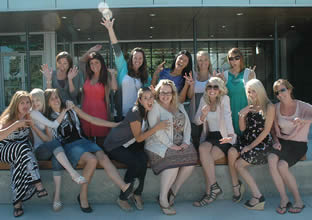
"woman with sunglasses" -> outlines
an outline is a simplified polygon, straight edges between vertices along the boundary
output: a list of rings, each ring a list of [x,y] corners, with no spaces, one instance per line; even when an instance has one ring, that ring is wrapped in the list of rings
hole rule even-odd
[[[204,142],[201,143],[199,147],[199,152],[201,164],[203,169],[206,182],[206,191],[200,200],[193,203],[194,206],[199,207],[207,205],[216,200],[217,196],[221,194],[222,190],[217,183],[215,175],[215,161],[226,156],[228,150],[236,140],[236,136],[233,129],[230,106],[230,101],[227,95],[227,89],[222,79],[218,77],[211,77],[207,82],[204,94],[200,101],[200,104],[197,112],[195,116],[195,121],[197,125],[204,124],[203,129],[203,134]]]
[[[230,98],[231,109],[232,113],[232,117],[234,129],[236,134],[241,134],[239,127],[239,119],[238,112],[248,104],[245,90],[245,86],[247,82],[251,79],[256,78],[256,75],[254,71],[255,67],[252,69],[245,68],[244,62],[244,58],[242,52],[237,48],[232,48],[228,53],[227,58],[231,68],[230,70],[224,72],[224,78],[226,82],[226,85],[228,89],[228,95]]]
[[[304,205],[299,193],[298,187],[294,176],[288,168],[294,165],[306,154],[309,129],[312,121],[312,107],[310,104],[297,100],[293,98],[293,87],[287,80],[279,79],[274,83],[273,88],[275,94],[280,102],[276,104],[276,110],[274,124],[272,131],[272,135],[274,140],[273,151],[268,157],[270,172],[276,187],[281,197],[280,205],[278,206],[276,210],[279,214],[283,214],[287,212],[296,213],[300,213],[305,206]],[[294,197],[294,203],[292,206],[286,193],[285,184]]]
[[[251,165],[259,165],[266,164],[268,154],[272,148],[273,143],[270,133],[272,127],[275,114],[275,107],[268,98],[265,89],[260,81],[256,79],[252,79],[246,83],[246,91],[249,105],[242,109],[239,113],[239,126],[243,134],[237,138],[237,143],[229,149],[228,157],[229,163],[229,169],[231,174],[234,193],[233,202],[239,202],[243,196],[241,180],[239,182],[237,171],[249,187],[252,194],[252,198],[246,202],[244,206],[249,209],[256,210],[264,210],[265,198],[261,193],[254,179],[246,168]]]

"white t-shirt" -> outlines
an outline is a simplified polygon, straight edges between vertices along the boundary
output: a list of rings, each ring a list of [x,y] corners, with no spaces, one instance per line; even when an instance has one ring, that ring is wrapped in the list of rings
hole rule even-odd
[[[123,80],[122,83],[122,113],[124,117],[125,117],[130,108],[132,108],[137,98],[137,93],[138,91],[142,86],[141,80],[136,78],[133,78],[128,75],[126,75]]]

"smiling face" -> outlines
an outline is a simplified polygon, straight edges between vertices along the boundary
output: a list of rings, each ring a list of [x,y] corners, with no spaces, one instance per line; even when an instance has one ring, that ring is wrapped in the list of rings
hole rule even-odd
[[[56,65],[57,64],[56,66],[58,70],[64,73],[64,72],[66,73],[69,68],[69,63],[67,59],[68,58],[61,58],[57,61]]]
[[[140,99],[139,100],[140,104],[144,107],[146,111],[150,111],[152,109],[154,101],[154,96],[151,91],[144,91]]]
[[[232,52],[229,56],[229,60],[231,67],[235,69],[236,68],[240,68],[241,66],[240,61],[241,63],[241,59],[240,55],[233,53]]]
[[[133,54],[132,61],[133,69],[136,71],[140,70],[139,69],[142,65],[144,60],[143,55],[143,53],[138,51],[134,51]]]
[[[60,112],[61,106],[61,101],[58,95],[56,94],[58,93],[53,92],[48,101],[48,106],[51,107],[54,112]]]
[[[211,99],[216,99],[220,92],[219,90],[219,86],[217,84],[213,84],[209,83],[208,85],[207,83],[206,90],[207,94],[210,98]]]
[[[93,72],[96,74],[99,74],[101,70],[101,64],[100,60],[96,59],[93,59],[89,61],[90,67],[90,68],[92,71]]]
[[[166,85],[164,85],[160,88],[159,93],[159,99],[161,103],[167,106],[169,106],[171,103],[173,95],[173,91],[171,87],[172,86]]]
[[[29,97],[23,97],[18,104],[18,112],[20,117],[24,117],[28,112],[29,114],[29,111],[31,107],[31,101]]]
[[[280,85],[276,86],[275,96],[276,94],[276,96],[281,102],[291,99],[291,90],[286,88],[286,86],[282,84],[278,84]]]
[[[182,54],[178,56],[175,63],[175,70],[177,70],[181,71],[188,65],[189,59],[185,54]]]
[[[252,99],[252,103],[255,104],[256,104],[258,99],[257,100],[258,97],[256,91],[254,89],[248,88],[247,91],[247,96],[251,101]]]
[[[197,64],[200,72],[201,71],[208,71],[208,70],[210,63],[208,57],[204,55],[198,55],[197,58]]]
[[[43,110],[43,103],[42,103],[40,98],[36,96],[32,95],[32,108],[35,110],[42,112]]]

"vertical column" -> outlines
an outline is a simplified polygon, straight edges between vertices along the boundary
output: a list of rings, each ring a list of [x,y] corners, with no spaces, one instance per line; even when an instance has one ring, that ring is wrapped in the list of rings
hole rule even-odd
[[[278,79],[280,75],[279,70],[279,49],[278,32],[278,22],[277,17],[275,17],[274,22],[274,49],[275,53],[274,54],[274,61],[275,75],[275,79],[273,80],[277,80]]]
[[[195,67],[197,63],[196,59],[197,49],[198,49],[197,46],[197,25],[196,16],[194,16],[193,19],[193,43],[194,59],[194,67]]]
[[[29,33],[29,29],[27,24],[26,29],[26,60],[25,71],[27,75],[26,84],[26,90],[30,91],[31,89],[31,81],[30,64],[30,49],[29,36],[30,38]]]

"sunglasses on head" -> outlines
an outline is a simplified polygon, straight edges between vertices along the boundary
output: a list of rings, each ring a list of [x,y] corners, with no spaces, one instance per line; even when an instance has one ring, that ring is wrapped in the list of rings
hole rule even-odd
[[[212,90],[218,90],[219,88],[219,86],[217,85],[208,85],[207,87],[207,91],[208,90],[214,89]]]
[[[275,94],[277,96],[281,93],[283,93],[287,91],[287,88],[283,88],[281,89],[276,91]]]
[[[231,57],[229,57],[229,61],[238,60],[240,60],[240,56],[238,54],[237,56]]]

